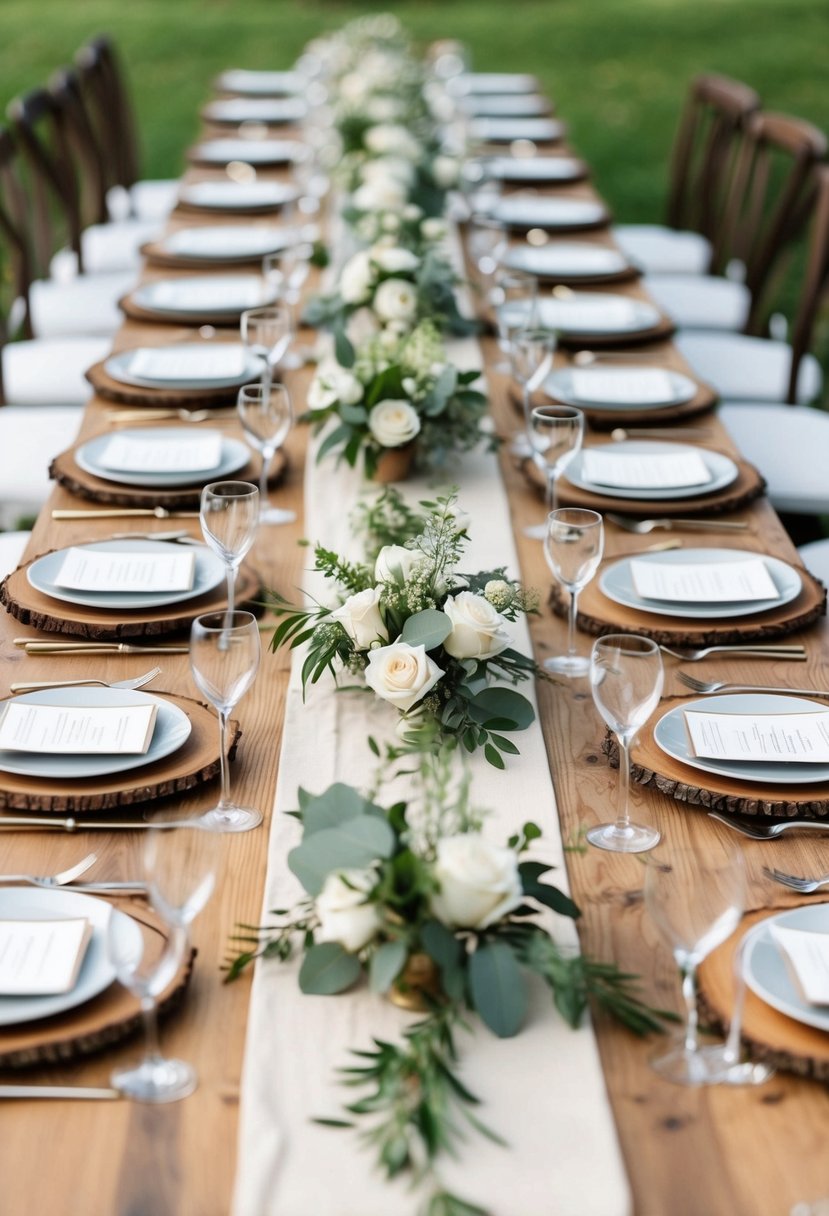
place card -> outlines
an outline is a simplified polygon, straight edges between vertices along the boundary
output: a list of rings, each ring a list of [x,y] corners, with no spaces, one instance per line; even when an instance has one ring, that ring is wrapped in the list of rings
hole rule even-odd
[[[769,928],[772,939],[786,960],[804,997],[810,1004],[829,1005],[829,934],[793,929],[771,924]]]
[[[262,256],[281,247],[285,242],[285,230],[274,228],[261,228],[246,226],[182,229],[170,235],[165,241],[165,248],[169,253],[189,256],[222,257]],[[229,347],[238,354],[239,348]]]
[[[593,484],[629,489],[674,489],[706,484],[713,478],[700,453],[692,449],[674,452],[635,453],[602,448],[584,450],[582,457],[582,477]]]
[[[626,329],[630,326],[634,318],[633,309],[628,301],[609,299],[605,302],[591,302],[575,300],[546,300],[543,304],[543,316],[545,323],[564,330],[574,329],[587,330],[594,328],[602,332]]]
[[[71,991],[74,987],[92,935],[92,926],[87,918],[62,918],[50,920],[0,920],[0,997],[55,995]]]
[[[630,563],[630,571],[636,593],[642,598],[684,603],[738,603],[779,599],[780,595],[762,558],[741,561],[714,563],[675,563],[634,559]]]
[[[144,348],[135,351],[128,363],[129,374],[140,378],[164,381],[184,381],[241,378],[245,375],[247,368],[244,348],[237,344],[205,343],[203,349],[194,349],[191,345],[182,349],[174,346],[156,349]]]
[[[44,704],[31,701],[12,700],[7,703],[0,719],[0,750],[30,753],[63,754],[145,754],[151,742],[158,706],[153,700],[121,705],[81,706]]]
[[[118,472],[168,474],[213,471],[220,465],[222,453],[222,436],[218,431],[200,430],[194,435],[180,438],[172,436],[168,438],[155,435],[146,437],[136,434],[121,434],[110,437],[96,461],[101,467]]]
[[[192,590],[195,574],[195,553],[170,547],[170,551],[150,550],[109,551],[82,547],[70,547],[54,579],[55,586],[77,591],[125,593],[182,592]]]
[[[267,302],[260,281],[242,282],[228,280],[227,284],[201,281],[196,283],[174,282],[159,282],[148,285],[147,303],[151,307],[168,308],[180,311],[228,313],[262,305]]]
[[[671,400],[674,396],[672,383],[668,373],[660,369],[644,368],[571,371],[571,379],[573,396],[584,401],[620,404],[653,404]]]
[[[829,763],[829,710],[818,709],[813,712],[796,712],[789,714],[726,714],[689,710],[683,714],[694,755],[705,759],[754,762],[772,762]]]

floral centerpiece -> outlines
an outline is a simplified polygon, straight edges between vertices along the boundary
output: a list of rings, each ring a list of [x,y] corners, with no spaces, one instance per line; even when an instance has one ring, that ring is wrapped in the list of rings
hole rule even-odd
[[[506,576],[504,569],[460,574],[457,568],[467,541],[465,521],[457,514],[454,497],[422,504],[427,511],[422,531],[402,545],[384,545],[373,564],[354,564],[317,545],[314,565],[332,585],[340,601],[337,607],[296,608],[274,594],[271,605],[282,619],[273,634],[271,646],[308,644],[302,672],[303,686],[318,681],[326,671],[361,675],[370,691],[396,708],[401,716],[398,732],[406,743],[422,746],[421,735],[436,743],[449,741],[471,752],[482,747],[487,760],[496,767],[505,768],[504,754],[517,754],[518,748],[504,734],[525,729],[535,719],[532,705],[523,695],[503,683],[516,684],[540,673],[533,659],[512,648],[509,624],[522,614],[537,611],[537,597]]]

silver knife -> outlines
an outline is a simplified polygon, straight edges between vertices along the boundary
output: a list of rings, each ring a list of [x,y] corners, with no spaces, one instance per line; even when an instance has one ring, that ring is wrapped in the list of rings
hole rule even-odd
[[[73,1099],[112,1100],[121,1098],[121,1092],[115,1088],[46,1085],[0,1085],[0,1099],[44,1099],[48,1098]]]
[[[177,826],[175,821],[160,823],[139,820],[134,822],[94,820],[77,820],[73,817],[21,816],[9,816],[0,814],[0,834],[4,828],[60,829],[71,834],[78,831],[105,830],[146,830]]]
[[[182,518],[199,518],[199,511],[187,511],[169,510],[159,507],[150,509],[126,508],[96,509],[54,509],[51,513],[52,520],[76,520],[94,518],[152,517],[161,519]]]

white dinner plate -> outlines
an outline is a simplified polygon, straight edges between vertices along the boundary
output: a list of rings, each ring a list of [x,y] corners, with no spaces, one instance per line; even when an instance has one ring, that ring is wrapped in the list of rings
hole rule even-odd
[[[564,136],[565,126],[560,120],[548,118],[473,118],[470,124],[470,135],[474,140],[493,143],[509,143],[520,140],[539,142],[556,142]]]
[[[303,77],[298,73],[290,71],[227,70],[218,77],[215,83],[217,89],[246,96],[261,97],[289,96],[299,94],[303,91],[305,84]]]
[[[511,228],[522,229],[538,228],[551,230],[595,226],[605,223],[608,217],[604,205],[594,200],[548,197],[530,194],[513,194],[500,199],[491,212],[493,217]]]
[[[114,483],[162,489],[205,484],[226,478],[244,467],[251,460],[250,451],[243,441],[221,436],[221,459],[216,466],[206,469],[159,473],[113,470],[100,463],[100,457],[112,438],[109,433],[94,437],[75,451],[75,460],[80,467],[94,476]],[[174,440],[193,440],[193,428],[151,428],[143,427],[119,430],[119,437],[129,437],[161,443]]]
[[[300,97],[293,96],[279,99],[237,98],[212,101],[203,108],[202,115],[206,120],[218,123],[232,123],[255,122],[267,124],[286,124],[299,122],[304,118],[307,110],[305,103]]]
[[[267,212],[276,210],[299,197],[295,186],[286,183],[259,181],[246,182],[224,181],[205,181],[184,185],[179,192],[180,201],[192,207],[212,211],[234,212],[257,211]]]
[[[512,95],[470,94],[463,101],[463,109],[475,118],[532,118],[549,115],[553,107],[543,95],[526,93]]]
[[[160,248],[169,255],[226,262],[243,261],[262,258],[267,254],[280,251],[296,240],[296,233],[291,229],[270,226],[261,227],[249,225],[208,226],[180,229],[171,233],[160,242]]]
[[[195,554],[195,571],[193,587],[189,591],[163,592],[104,592],[76,591],[60,587],[54,581],[63,563],[67,549],[57,550],[35,560],[27,569],[28,582],[37,590],[53,599],[82,606],[116,610],[131,610],[161,607],[200,597],[213,590],[225,581],[226,573],[225,565],[207,546],[188,546]],[[104,552],[169,553],[168,542],[133,539],[101,541],[78,547],[93,549]]]
[[[112,378],[129,385],[162,389],[179,389],[183,390],[238,387],[259,378],[261,371],[261,361],[238,342],[228,345],[237,349],[244,357],[244,368],[240,374],[232,377],[208,377],[183,380],[135,375],[131,369],[138,355],[143,357],[146,351],[155,348],[137,348],[111,356],[104,364],[104,369]],[[201,352],[207,343],[189,343],[177,345],[182,353]]]
[[[574,181],[584,177],[588,170],[583,161],[573,157],[561,156],[549,156],[516,157],[504,156],[492,158],[486,162],[486,168],[491,175],[508,182],[537,182],[541,183]]]
[[[603,594],[616,603],[641,611],[664,616],[709,620],[714,620],[755,615],[782,606],[796,599],[802,587],[802,581],[798,572],[780,559],[750,551],[731,549],[701,548],[639,554],[635,560],[646,562],[653,561],[675,564],[714,563],[729,563],[761,557],[779,593],[779,597],[773,600],[709,604],[694,602],[667,602],[640,597],[635,589],[630,568],[631,556],[623,558],[609,566],[600,576],[599,587]]]
[[[192,149],[191,159],[204,164],[226,165],[233,161],[240,161],[250,165],[267,166],[292,163],[300,146],[298,142],[292,140],[224,138],[203,141]]]
[[[615,294],[580,291],[562,299],[551,296],[541,297],[535,302],[536,322],[541,328],[554,330],[565,337],[632,335],[652,330],[660,321],[660,312],[647,301]],[[529,321],[530,303],[515,299],[499,308],[499,314],[504,316],[511,326],[523,320]]]
[[[790,909],[768,918],[753,927],[746,936],[743,957],[743,969],[747,985],[759,998],[781,1013],[801,1023],[829,1032],[829,1008],[812,1004],[806,1001],[791,974],[786,960],[773,939],[770,926],[774,924],[786,928],[823,934],[829,933],[829,904],[812,904]]]
[[[136,306],[161,316],[175,318],[184,317],[192,319],[219,316],[229,320],[240,316],[243,311],[271,304],[277,297],[276,288],[266,284],[260,275],[198,275],[144,283],[132,292],[131,299]]]
[[[826,708],[826,703],[800,698],[769,693],[755,692],[749,693],[712,695],[684,702],[664,714],[654,728],[654,741],[664,753],[698,770],[749,782],[788,785],[812,784],[829,780],[829,764],[717,760],[696,756],[691,751],[684,715],[687,711],[728,714],[758,715],[764,713],[779,715],[810,712]]]
[[[699,497],[715,493],[725,488],[736,480],[739,471],[733,460],[722,453],[686,445],[647,440],[629,440],[601,446],[592,450],[605,451],[619,456],[630,455],[678,455],[692,452],[698,454],[710,474],[710,479],[704,483],[671,488],[633,488],[605,485],[590,481],[582,473],[585,452],[579,451],[569,463],[564,475],[570,483],[590,493],[622,499],[631,499],[657,502]]]
[[[470,94],[518,94],[535,92],[539,86],[538,79],[533,75],[525,73],[491,72],[468,72],[458,77],[449,84],[450,91],[459,95]]]
[[[654,373],[660,377],[667,377],[671,389],[658,399],[650,398],[644,402],[632,402],[627,395],[625,400],[617,402],[605,400],[594,400],[589,396],[578,394],[573,389],[573,368],[564,368],[551,374],[544,383],[543,388],[548,395],[566,404],[578,407],[588,407],[593,411],[620,411],[660,409],[681,404],[691,400],[696,394],[698,385],[688,377],[668,369],[657,369],[646,365],[639,367],[613,367],[613,374],[623,381],[627,379],[639,381],[643,377],[649,377]],[[604,373],[610,368],[602,368]]]
[[[79,892],[28,888],[0,887],[0,918],[21,920],[86,918],[91,924],[92,934],[74,987],[68,992],[43,996],[0,996],[0,1026],[10,1026],[35,1021],[79,1006],[104,991],[115,980],[115,970],[108,958],[107,939],[112,917],[112,932],[117,933],[119,946],[127,957],[142,950],[143,939],[140,927],[131,917],[113,907],[108,901]]]
[[[621,252],[607,247],[580,242],[557,241],[546,245],[517,244],[510,247],[504,259],[505,266],[532,274],[542,279],[553,279],[589,277],[618,274],[631,269],[630,264]]]

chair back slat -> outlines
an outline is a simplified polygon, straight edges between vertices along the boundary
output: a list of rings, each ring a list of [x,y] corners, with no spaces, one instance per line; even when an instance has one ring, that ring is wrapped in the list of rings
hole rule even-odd
[[[127,83],[112,39],[107,35],[100,35],[79,50],[76,56],[81,88],[86,101],[93,124],[106,151],[106,162],[109,173],[109,185],[131,186],[139,177],[139,151],[136,120]]]
[[[787,401],[792,404],[797,401],[797,385],[801,361],[811,345],[816,320],[820,306],[829,286],[829,166],[821,164],[812,167],[805,211],[811,214],[811,228],[807,252],[807,260],[798,305],[793,322],[791,336],[792,356]]]

